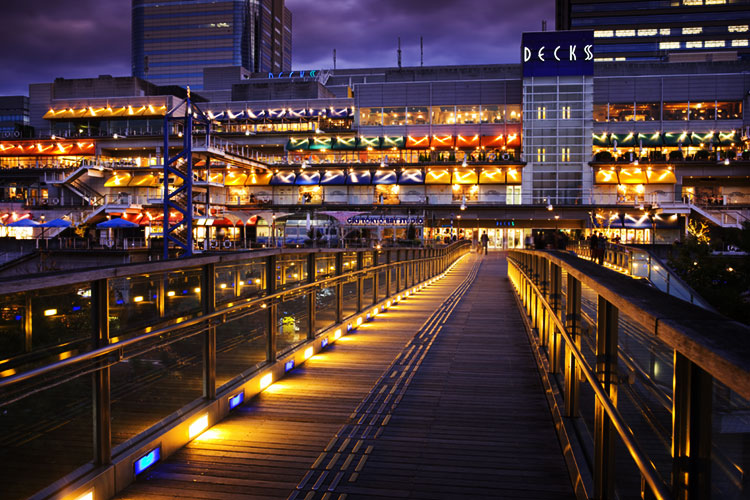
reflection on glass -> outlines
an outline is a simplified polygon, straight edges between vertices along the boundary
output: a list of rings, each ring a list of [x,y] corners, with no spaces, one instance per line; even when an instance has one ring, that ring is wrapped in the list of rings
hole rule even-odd
[[[268,309],[262,309],[251,312],[244,311],[227,318],[226,322],[216,327],[216,379],[217,387],[221,387],[241,374],[256,367],[266,361],[268,330]]]
[[[291,298],[285,298],[277,305],[277,325],[278,331],[276,347],[277,353],[282,353],[295,346],[307,339],[309,327],[309,315],[308,311],[309,297],[308,293]]]
[[[158,278],[146,275],[126,278],[117,278],[109,280],[109,310],[110,334],[113,336],[150,325],[159,320],[159,285]]]
[[[336,321],[336,315],[337,299],[335,286],[317,290],[315,294],[315,328],[316,332],[321,331],[333,325]]]
[[[356,280],[343,283],[343,307],[342,314],[344,318],[357,312],[357,305],[358,283]]]

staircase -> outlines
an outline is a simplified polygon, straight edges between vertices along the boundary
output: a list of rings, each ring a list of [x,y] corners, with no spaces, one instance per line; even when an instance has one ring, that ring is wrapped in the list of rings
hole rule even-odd
[[[736,228],[740,229],[743,227],[743,223],[749,220],[748,216],[738,210],[714,209],[710,209],[707,207],[703,207],[690,203],[689,206],[691,210],[697,213],[716,225],[725,228]]]

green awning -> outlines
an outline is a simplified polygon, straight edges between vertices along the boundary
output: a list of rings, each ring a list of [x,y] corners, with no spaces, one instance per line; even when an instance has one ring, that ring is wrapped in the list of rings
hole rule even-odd
[[[352,150],[356,148],[357,142],[357,137],[337,137],[333,145],[333,150]]]
[[[309,145],[309,138],[304,138],[300,139],[290,138],[287,144],[286,149],[291,151],[307,149]]]
[[[663,145],[661,133],[657,132],[653,134],[647,134],[639,133],[637,140],[639,146],[644,147],[659,147]]]
[[[381,148],[385,149],[398,148],[403,148],[405,144],[405,140],[403,136],[386,136],[382,138]]]
[[[727,132],[718,132],[719,141],[722,146],[730,146],[741,142],[739,134],[735,131],[731,131]]]
[[[689,145],[690,141],[689,137],[687,133],[679,132],[673,132],[669,133],[663,133],[663,141],[665,146],[677,146],[680,144],[685,145]]]
[[[598,136],[595,132],[593,135],[593,145],[596,146],[602,147],[606,147],[610,145],[609,140],[608,134],[607,133],[603,133],[599,135]]]
[[[636,145],[636,138],[637,136],[633,133],[624,134],[624,133],[619,134],[612,133],[610,136],[610,142],[612,146],[623,147],[632,147]]]
[[[332,137],[313,137],[308,147],[309,150],[321,150],[325,149],[328,150],[332,149]]]
[[[360,137],[358,142],[357,149],[366,150],[370,148],[375,149],[380,148],[381,144],[381,137]]]
[[[691,135],[691,141],[692,145],[699,146],[702,144],[705,146],[718,143],[718,140],[713,132],[703,133],[697,133],[693,132]]]

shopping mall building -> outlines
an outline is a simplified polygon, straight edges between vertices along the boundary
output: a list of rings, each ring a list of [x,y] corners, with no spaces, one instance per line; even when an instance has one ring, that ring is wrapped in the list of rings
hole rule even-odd
[[[321,229],[325,243],[343,238],[372,239],[386,244],[406,237],[408,224],[414,224],[418,238],[435,239],[453,235],[470,238],[486,230],[492,247],[517,247],[536,229],[548,235],[560,229],[575,237],[599,230],[628,243],[670,243],[683,237],[691,220],[736,227],[747,218],[750,199],[750,61],[645,62],[594,62],[592,31],[525,33],[518,64],[471,66],[309,70],[278,74],[251,73],[239,67],[205,69],[203,89],[192,94],[192,102],[210,118],[211,145],[227,153],[202,156],[196,145],[192,162],[193,234],[201,249],[303,242],[311,225]],[[112,244],[112,230],[95,230],[97,222],[119,216],[141,227],[130,239],[149,246],[149,237],[161,234],[164,217],[164,116],[187,96],[184,88],[160,87],[136,78],[101,77],[30,85],[29,107],[38,140],[0,140],[0,236],[15,238],[91,238],[95,243]],[[18,220],[49,221],[57,217],[71,222],[76,228],[18,227]],[[170,156],[179,152],[183,130],[179,122],[169,122]],[[205,144],[205,128],[198,127],[194,144]],[[184,180],[168,177],[169,190],[179,189]]]

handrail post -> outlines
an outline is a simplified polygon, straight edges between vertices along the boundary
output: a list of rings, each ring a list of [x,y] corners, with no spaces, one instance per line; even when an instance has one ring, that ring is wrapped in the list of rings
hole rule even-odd
[[[700,367],[675,350],[674,357],[672,439],[673,463],[673,498],[692,500],[711,498],[711,461],[712,409],[713,377]]]
[[[618,350],[618,328],[619,310],[611,303],[599,295],[597,311],[596,358],[596,374],[598,379],[614,406],[617,406],[617,372]],[[594,497],[598,500],[607,500],[615,498],[614,490],[615,484],[615,445],[616,433],[611,421],[598,397],[595,404],[594,439],[595,445],[594,472]]]
[[[308,324],[309,326],[307,339],[314,339],[316,331],[315,324],[316,326],[316,308],[317,288],[311,287],[308,293]],[[315,283],[317,270],[316,265],[316,254],[312,252],[308,254],[308,283]]]
[[[276,343],[278,331],[277,316],[277,307],[276,300],[272,300],[268,305],[268,327],[267,350],[267,360],[269,363],[276,361]],[[266,284],[266,291],[269,296],[276,292],[276,277],[277,279],[276,266],[277,256],[271,253],[266,259],[266,273],[267,277]]]
[[[216,396],[216,326],[209,326],[204,337],[203,358],[203,394],[206,399],[214,399]],[[201,300],[202,312],[204,315],[213,313],[215,309],[215,264],[210,263],[203,266],[201,296]],[[235,277],[235,286],[237,287],[239,273]]]
[[[396,250],[396,260],[397,264],[395,265],[396,277],[395,281],[396,285],[395,288],[395,292],[398,293],[401,289],[401,268],[402,266],[400,256],[400,251]]]
[[[343,319],[343,282],[339,279],[336,283],[336,324],[341,323]],[[343,273],[343,252],[338,252],[335,259],[336,275],[340,277]]]
[[[386,251],[386,263],[388,264],[385,270],[386,272],[385,281],[386,279],[386,297],[390,297],[393,292],[391,289],[391,280],[392,266],[390,266],[391,262],[391,258],[392,252],[390,251]]]
[[[550,268],[549,273],[550,277],[549,298],[551,307],[556,318],[560,318],[560,308],[561,290],[562,272],[560,266],[550,261]],[[549,325],[548,328],[550,340],[549,351],[549,357],[550,373],[556,373],[560,371],[561,351],[561,336],[557,330],[556,325],[554,321],[548,320]]]
[[[98,465],[105,465],[111,463],[111,390],[110,367],[103,361],[100,368],[93,373],[93,396],[94,423],[93,428],[94,462]],[[103,347],[109,343],[109,307],[108,280],[106,278],[91,282],[92,294],[92,342],[93,348]]]
[[[380,271],[376,271],[372,273],[373,293],[373,303],[378,302],[379,280]],[[379,251],[375,250],[373,253],[373,267],[376,267],[378,264],[378,257]]]
[[[565,363],[565,417],[577,417],[579,414],[579,404],[580,394],[578,370],[575,356],[573,354],[573,349],[580,350],[581,346],[580,326],[581,318],[581,282],[569,273],[567,279],[566,313],[565,320],[565,325],[568,332],[575,344],[566,346]]]
[[[363,308],[363,275],[360,273],[357,278],[357,312],[361,312]],[[357,251],[357,270],[360,271],[364,268],[364,251]]]
[[[548,359],[551,359],[551,349],[552,345],[550,336],[549,325],[550,321],[547,315],[547,311],[544,305],[544,301],[548,299],[549,269],[550,261],[543,256],[538,256],[539,284],[540,296],[537,302],[537,315],[540,317],[538,322],[540,338],[543,346],[546,346],[548,350]]]

